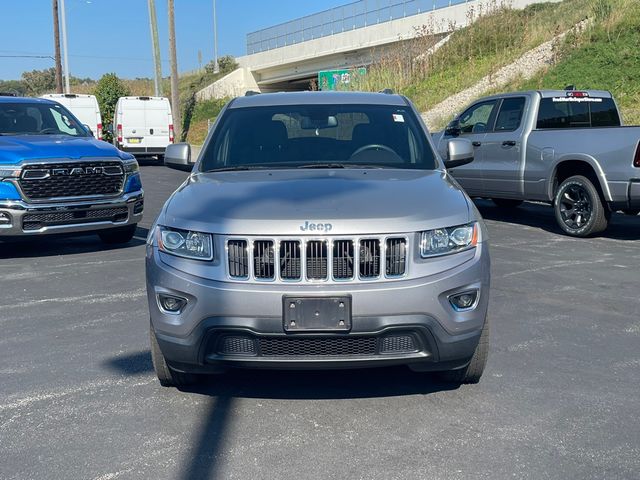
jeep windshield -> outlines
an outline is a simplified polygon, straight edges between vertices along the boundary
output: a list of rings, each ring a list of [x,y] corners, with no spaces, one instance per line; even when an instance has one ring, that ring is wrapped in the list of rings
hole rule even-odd
[[[89,135],[87,131],[73,115],[61,105],[52,103],[43,103],[35,102],[31,103],[23,102],[7,103],[1,102],[0,107],[0,135],[10,136],[21,135],[64,135],[80,137],[85,137]]]
[[[412,110],[408,108],[389,105],[364,105],[360,104],[322,105],[295,105],[231,108],[227,109],[205,151],[200,168],[201,172],[260,169],[269,168],[384,168],[407,169],[435,169],[437,164],[434,153]]]

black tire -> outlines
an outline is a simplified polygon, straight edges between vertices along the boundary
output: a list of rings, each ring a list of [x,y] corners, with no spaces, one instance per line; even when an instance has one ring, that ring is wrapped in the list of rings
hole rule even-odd
[[[564,232],[574,237],[586,237],[603,231],[607,228],[610,213],[604,204],[597,189],[589,178],[577,175],[564,180],[558,188],[554,201],[554,209],[557,222]]]
[[[521,200],[510,199],[492,198],[493,203],[497,206],[501,208],[510,209],[516,208],[522,204],[524,202]]]
[[[479,382],[485,368],[489,354],[490,334],[489,320],[488,317],[485,321],[478,344],[470,362],[465,368],[443,372],[439,372],[440,377],[447,382],[458,384],[475,384]]]
[[[623,213],[630,216],[637,216],[639,212],[640,214],[640,209],[627,209],[623,210]]]
[[[127,243],[131,241],[134,235],[136,230],[137,224],[133,224],[125,227],[120,227],[106,230],[98,232],[99,237],[104,243],[109,244],[120,244]]]
[[[158,379],[161,385],[167,387],[178,387],[191,385],[198,382],[198,376],[194,374],[190,374],[176,371],[170,368],[167,363],[163,354],[160,349],[155,333],[151,327],[150,329],[150,335],[151,353],[153,366]]]

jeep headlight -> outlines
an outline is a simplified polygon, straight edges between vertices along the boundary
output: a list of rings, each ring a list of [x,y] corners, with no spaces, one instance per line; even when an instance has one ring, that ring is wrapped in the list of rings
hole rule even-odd
[[[421,258],[425,258],[455,253],[475,247],[478,239],[478,224],[475,222],[466,225],[430,230],[421,233],[420,248]]]
[[[181,257],[202,260],[213,260],[213,247],[211,234],[192,231],[182,230],[159,226],[158,229],[158,246],[159,250],[169,254]]]

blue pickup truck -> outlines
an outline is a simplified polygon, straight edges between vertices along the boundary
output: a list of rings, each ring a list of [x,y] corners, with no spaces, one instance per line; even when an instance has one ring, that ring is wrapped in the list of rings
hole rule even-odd
[[[44,99],[0,96],[0,239],[61,233],[96,232],[105,243],[126,243],[133,237],[137,224],[142,218],[144,202],[138,164],[132,155],[120,151],[110,144],[94,139],[89,127],[83,125],[63,106],[56,102]]]

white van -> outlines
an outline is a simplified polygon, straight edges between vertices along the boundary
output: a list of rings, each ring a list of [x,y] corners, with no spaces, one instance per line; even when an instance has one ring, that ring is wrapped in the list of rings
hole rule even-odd
[[[162,161],[165,152],[166,146],[174,142],[174,135],[173,118],[169,101],[166,97],[132,96],[130,97],[120,97],[116,105],[113,126],[114,130],[114,145],[120,149],[139,157],[155,157]]]
[[[102,140],[102,129],[103,129],[100,110],[96,97],[94,95],[82,94],[74,94],[70,93],[64,94],[61,93],[57,94],[49,94],[43,95],[40,97],[55,101],[66,107],[83,124],[88,126],[91,130],[95,138]]]

